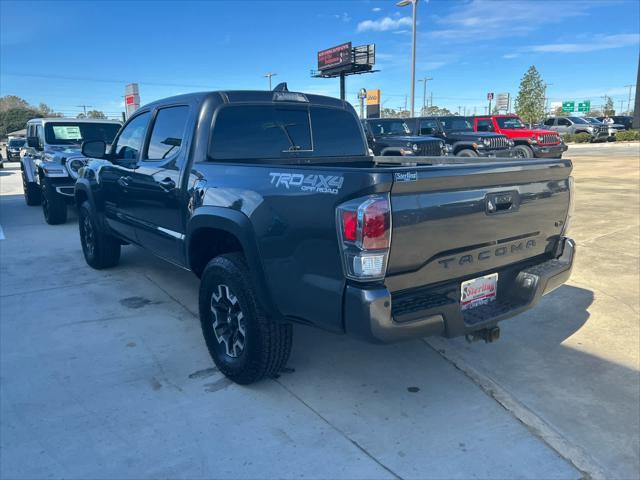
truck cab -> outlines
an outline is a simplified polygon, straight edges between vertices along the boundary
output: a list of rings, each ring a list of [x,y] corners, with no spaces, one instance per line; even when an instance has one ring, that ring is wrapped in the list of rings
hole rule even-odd
[[[42,205],[45,221],[52,225],[64,223],[67,217],[67,205],[73,204],[74,194],[74,184],[80,168],[85,165],[86,159],[82,154],[80,148],[83,141],[100,140],[108,144],[112,142],[121,125],[120,121],[97,119],[78,119],[56,117],[33,119],[27,122],[26,148],[23,148],[20,160],[21,164],[24,196],[27,205]]]
[[[502,134],[506,136],[514,142],[514,155],[518,158],[561,158],[563,153],[568,149],[558,133],[550,130],[528,128],[517,115],[508,115],[477,116],[472,118],[474,130],[478,132],[493,132]]]

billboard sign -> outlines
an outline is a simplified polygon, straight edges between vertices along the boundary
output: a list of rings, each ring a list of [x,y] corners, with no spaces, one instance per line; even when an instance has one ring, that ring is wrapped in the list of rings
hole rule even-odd
[[[140,107],[140,103],[139,88],[137,83],[134,83],[126,85],[125,90],[125,97],[124,95],[125,102],[125,106],[126,118],[129,118]]]
[[[489,92],[488,94],[487,92],[487,100],[492,101],[494,97],[494,93],[493,92]]]
[[[343,44],[324,50],[318,52],[317,56],[318,64],[318,70],[322,71],[324,70],[336,68],[352,64],[353,63],[352,54],[352,42],[348,42]]]
[[[575,110],[575,101],[563,101],[562,104],[562,111],[565,112],[574,112]]]

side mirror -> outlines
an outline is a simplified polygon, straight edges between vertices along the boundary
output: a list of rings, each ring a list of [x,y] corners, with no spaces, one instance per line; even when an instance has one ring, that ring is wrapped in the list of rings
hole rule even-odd
[[[85,157],[94,158],[98,158],[100,159],[106,157],[106,142],[99,140],[94,141],[86,141],[82,143],[81,149],[82,153]]]
[[[28,147],[38,149],[40,148],[40,144],[39,139],[37,136],[30,136],[28,137],[27,138],[27,143]]]

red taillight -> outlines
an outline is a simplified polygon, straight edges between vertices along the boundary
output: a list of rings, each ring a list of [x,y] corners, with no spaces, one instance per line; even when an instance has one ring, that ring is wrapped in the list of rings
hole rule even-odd
[[[357,212],[353,211],[342,211],[342,220],[343,236],[344,240],[352,241],[356,241],[357,237]]]
[[[384,278],[391,240],[391,208],[388,194],[384,195],[377,194],[355,199],[338,206],[337,210],[338,232],[343,255],[343,263],[345,274],[350,279],[362,281],[380,280]]]
[[[364,208],[362,235],[362,245],[364,250],[384,249],[389,247],[390,229],[390,214],[388,201],[385,199],[381,199],[375,201]]]

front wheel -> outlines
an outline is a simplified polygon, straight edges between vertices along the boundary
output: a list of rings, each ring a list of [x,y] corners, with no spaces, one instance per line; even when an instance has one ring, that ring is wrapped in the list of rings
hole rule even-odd
[[[64,198],[59,194],[57,192],[54,187],[47,178],[42,178],[42,207],[44,216],[47,223],[51,225],[55,225],[65,223],[67,219],[67,204]]]
[[[79,230],[82,249],[85,260],[88,265],[95,269],[103,269],[115,266],[119,262],[121,251],[121,245],[118,239],[104,232],[99,226],[90,206],[89,202],[85,201],[80,207],[79,212]]]
[[[23,170],[22,175],[23,190],[25,201],[28,206],[36,206],[41,204],[42,197],[41,196],[41,190],[38,184],[34,182],[29,182],[26,177],[26,176]]]
[[[525,145],[518,145],[514,147],[514,153],[516,158],[532,158],[534,157],[533,152],[531,148]]]
[[[199,296],[199,309],[202,332],[211,357],[220,371],[234,382],[241,384],[250,384],[267,377],[273,377],[285,366],[290,354],[292,342],[292,325],[285,323],[279,323],[267,317],[253,287],[250,273],[243,256],[238,253],[221,255],[213,259],[208,263],[202,275]]]
[[[464,149],[455,154],[457,155],[455,156],[464,157],[478,157],[478,153],[473,150],[469,149]]]

